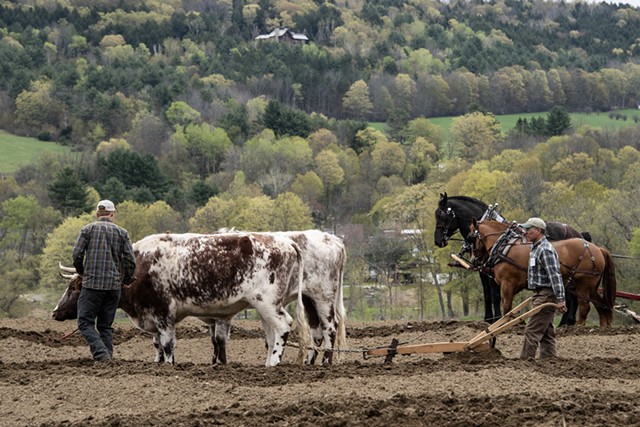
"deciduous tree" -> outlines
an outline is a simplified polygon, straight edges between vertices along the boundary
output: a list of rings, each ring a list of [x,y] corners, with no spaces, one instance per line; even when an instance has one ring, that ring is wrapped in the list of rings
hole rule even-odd
[[[359,80],[354,82],[343,98],[343,106],[346,112],[350,117],[362,120],[366,118],[373,108],[373,105],[370,99],[369,89],[367,84],[363,80]]]

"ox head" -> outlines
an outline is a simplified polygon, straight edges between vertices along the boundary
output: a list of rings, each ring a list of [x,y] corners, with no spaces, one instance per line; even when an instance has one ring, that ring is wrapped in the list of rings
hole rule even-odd
[[[72,268],[65,267],[60,264],[60,275],[66,279],[70,280],[68,287],[51,314],[54,320],[61,321],[73,319],[77,319],[77,306],[78,300],[82,286],[82,277]]]

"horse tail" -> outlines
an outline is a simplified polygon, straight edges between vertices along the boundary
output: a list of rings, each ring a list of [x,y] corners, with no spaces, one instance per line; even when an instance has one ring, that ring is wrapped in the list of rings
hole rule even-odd
[[[600,248],[604,257],[605,263],[604,269],[602,274],[603,296],[607,311],[607,317],[610,324],[613,319],[613,309],[615,302],[617,288],[617,284],[615,272],[615,266],[613,261],[613,257],[609,251],[603,248]]]

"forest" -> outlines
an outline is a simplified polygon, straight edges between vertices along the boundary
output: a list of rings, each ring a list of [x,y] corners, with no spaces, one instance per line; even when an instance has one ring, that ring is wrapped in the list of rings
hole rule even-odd
[[[21,295],[36,293],[58,294],[65,284],[56,274],[59,261],[66,265],[79,228],[90,221],[97,201],[108,197],[118,205],[118,223],[126,228],[134,241],[156,232],[213,232],[221,228],[266,231],[318,228],[343,236],[350,252],[345,285],[349,315],[356,319],[476,316],[482,296],[476,276],[446,267],[451,248],[438,249],[433,245],[434,214],[440,192],[475,197],[489,204],[498,203],[504,217],[519,222],[533,215],[564,222],[591,233],[595,243],[625,257],[640,257],[640,126],[634,123],[615,129],[575,126],[567,112],[601,113],[640,106],[640,10],[624,4],[512,0],[482,1],[390,0],[356,1],[190,0],[0,0],[0,129],[71,148],[71,155],[42,154],[15,172],[0,176],[0,316],[23,316],[30,304]],[[619,289],[640,292],[639,270],[630,258],[617,260]],[[514,130],[501,129],[495,115],[539,112],[537,120],[521,120]],[[301,42],[258,37],[280,29],[306,36]],[[440,128],[428,119],[455,115],[450,129]]]

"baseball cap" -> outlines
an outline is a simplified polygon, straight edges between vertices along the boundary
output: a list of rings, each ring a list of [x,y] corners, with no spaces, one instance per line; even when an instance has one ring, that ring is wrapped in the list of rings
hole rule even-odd
[[[97,207],[97,211],[100,211],[115,212],[116,210],[114,203],[108,200],[103,200],[98,203]]]
[[[528,219],[526,223],[522,224],[520,224],[520,227],[527,229],[534,227],[544,230],[546,229],[546,224],[542,219],[535,217],[533,217]]]

